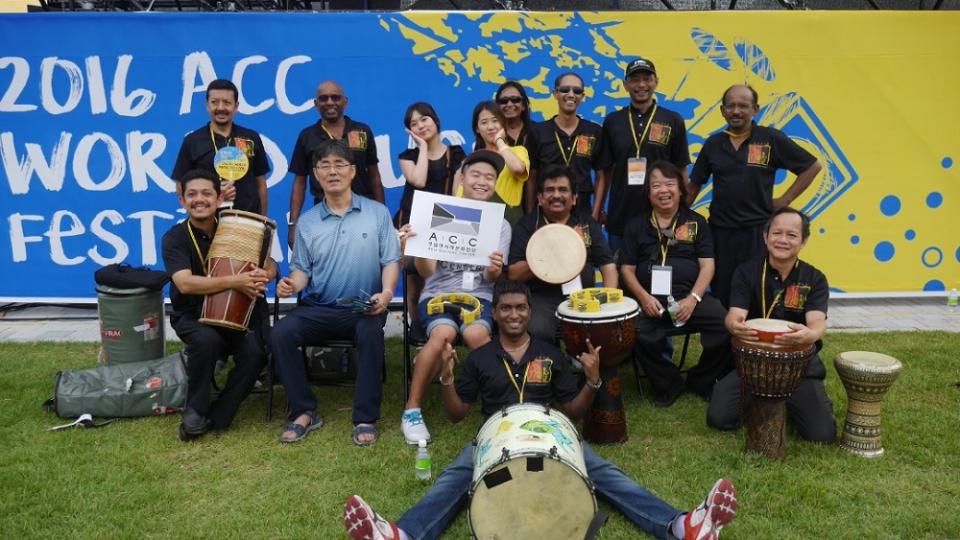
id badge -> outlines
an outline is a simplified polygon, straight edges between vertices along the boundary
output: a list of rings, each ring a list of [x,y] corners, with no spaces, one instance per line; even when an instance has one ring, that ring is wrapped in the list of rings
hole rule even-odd
[[[640,186],[644,185],[646,175],[647,161],[645,157],[639,158],[628,158],[628,186]]]
[[[656,295],[671,295],[672,271],[672,266],[653,265],[651,271],[651,294]]]
[[[580,275],[578,275],[568,282],[562,285],[562,293],[564,296],[568,296],[575,291],[582,290],[582,285]]]
[[[476,289],[477,273],[472,271],[464,271],[462,275],[462,290],[466,292],[468,291],[472,291]]]

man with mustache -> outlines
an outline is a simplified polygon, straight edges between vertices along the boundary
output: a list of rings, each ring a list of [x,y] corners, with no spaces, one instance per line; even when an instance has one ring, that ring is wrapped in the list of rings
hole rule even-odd
[[[715,246],[716,270],[711,289],[725,307],[729,307],[731,282],[734,270],[741,264],[764,252],[763,227],[775,209],[789,206],[812,182],[822,167],[818,160],[779,130],[754,124],[753,118],[759,112],[757,92],[749,85],[733,85],[725,91],[722,98],[721,113],[728,124],[727,129],[710,136],[704,143],[690,177],[688,200],[692,205],[702,187],[712,177],[713,185],[709,222]],[[787,169],[797,175],[796,179],[780,197],[773,198],[774,182],[778,169]]]
[[[192,132],[184,138],[171,177],[178,182],[186,171],[200,169],[215,172],[221,184],[220,188],[224,201],[231,203],[234,209],[267,215],[268,198],[265,174],[270,170],[262,140],[257,132],[233,123],[238,106],[238,89],[230,80],[216,79],[209,84],[206,91],[206,108],[211,120],[207,125]]]

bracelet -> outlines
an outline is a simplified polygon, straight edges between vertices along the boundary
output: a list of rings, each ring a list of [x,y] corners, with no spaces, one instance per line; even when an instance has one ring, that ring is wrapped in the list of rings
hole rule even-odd
[[[453,374],[451,373],[449,381],[445,383],[443,380],[442,375],[439,377],[439,381],[441,385],[445,386],[449,386],[453,384],[454,378]]]
[[[692,291],[690,293],[691,297],[692,296],[696,299],[697,303],[703,302],[702,301],[702,297],[696,293]]]
[[[595,390],[599,390],[601,387],[603,382],[602,378],[598,378],[598,382],[595,385],[588,380],[585,381],[586,385],[592,389]]]

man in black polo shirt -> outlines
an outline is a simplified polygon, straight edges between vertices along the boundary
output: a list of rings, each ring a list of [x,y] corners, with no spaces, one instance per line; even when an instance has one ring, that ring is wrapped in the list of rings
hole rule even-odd
[[[734,272],[726,325],[733,336],[747,343],[758,341],[757,333],[745,324],[746,320],[757,318],[775,318],[789,321],[792,332],[775,337],[775,343],[786,345],[815,345],[818,353],[822,346],[821,339],[825,332],[829,291],[828,283],[824,274],[798,257],[800,250],[806,245],[810,232],[810,221],[803,213],[788,207],[777,209],[765,225],[764,238],[768,254],[742,264]],[[825,368],[817,353],[811,360],[803,381],[787,402],[788,419],[793,423],[799,436],[809,441],[831,445],[836,439],[836,429],[831,402],[824,388]],[[737,429],[741,422],[741,386],[738,374],[735,370],[715,385],[707,413],[707,425],[720,429]]]
[[[610,114],[604,119],[602,135],[602,150],[600,164],[605,173],[597,185],[595,208],[602,209],[608,191],[609,195],[606,224],[611,249],[615,252],[622,248],[624,230],[630,219],[638,213],[643,206],[645,198],[642,187],[646,177],[646,167],[657,160],[667,160],[681,169],[686,180],[686,168],[690,161],[684,119],[675,112],[659,106],[655,98],[658,79],[654,63],[644,58],[637,58],[629,63],[625,70],[624,86],[630,94],[630,105]]]
[[[510,279],[527,283],[533,295],[533,312],[529,331],[536,337],[552,343],[556,341],[559,331],[559,324],[555,316],[555,309],[571,291],[595,286],[594,268],[599,266],[605,287],[617,288],[617,273],[614,260],[599,224],[587,214],[572,212],[578,196],[572,172],[567,167],[551,166],[544,170],[536,179],[538,207],[534,212],[523,216],[513,230],[510,248],[508,274]],[[565,224],[575,229],[582,238],[587,250],[587,259],[580,275],[570,283],[562,286],[546,283],[532,273],[526,259],[526,249],[532,235],[541,227],[553,223]]]
[[[559,75],[554,82],[554,96],[558,104],[558,114],[546,121],[534,124],[531,128],[529,144],[531,151],[530,158],[533,178],[551,165],[565,166],[570,168],[577,177],[573,179],[579,186],[577,211],[593,215],[594,219],[598,219],[601,206],[593,204],[591,199],[594,191],[594,183],[591,176],[591,171],[596,171],[599,184],[603,173],[602,169],[599,165],[601,126],[578,116],[577,111],[584,98],[584,82],[576,73],[569,72]]]
[[[309,177],[309,190],[316,205],[323,196],[323,191],[313,172],[313,151],[325,140],[345,140],[352,153],[356,174],[352,184],[352,191],[384,204],[384,193],[378,166],[378,160],[374,134],[368,125],[355,121],[344,114],[349,101],[341,86],[333,81],[324,81],[318,86],[314,103],[321,117],[318,122],[303,129],[297,138],[288,170],[295,175],[290,198],[290,212],[288,220],[288,242],[291,248],[295,237],[294,227],[302,211]]]
[[[715,244],[717,270],[712,285],[712,291],[725,306],[729,306],[730,285],[733,272],[740,264],[763,253],[763,228],[774,209],[787,206],[807,188],[822,168],[818,160],[779,130],[754,124],[753,118],[759,110],[757,92],[747,85],[734,85],[723,94],[721,112],[728,125],[727,130],[711,135],[704,143],[692,172],[689,199],[691,204],[704,184],[713,176],[713,186],[709,220]],[[778,169],[786,168],[798,176],[781,197],[773,198],[774,181]]]
[[[440,378],[443,405],[452,421],[458,422],[467,417],[473,403],[480,399],[483,416],[489,416],[509,405],[519,403],[558,404],[562,411],[573,418],[581,417],[590,406],[600,385],[599,364],[602,347],[579,356],[588,383],[578,390],[569,359],[556,348],[527,334],[527,325],[531,310],[529,289],[523,284],[508,281],[498,283],[494,291],[494,315],[499,331],[492,341],[471,352],[454,379],[455,351],[449,343],[443,355],[444,364]],[[633,481],[618,467],[602,458],[585,443],[582,448],[588,477],[595,487],[596,493],[647,533],[658,538],[682,538],[692,540],[715,540],[722,528],[735,517],[738,506],[735,489],[729,479],[718,480],[702,504],[690,512],[680,512]],[[474,443],[471,442],[439,476],[430,491],[394,524],[381,517],[359,496],[351,496],[344,507],[344,525],[353,539],[382,540],[430,539],[439,538],[466,504],[472,483]],[[562,493],[540,494],[531,492],[530,497],[563,497]]]
[[[171,227],[162,240],[162,251],[166,271],[171,275],[170,297],[172,306],[171,323],[178,337],[184,342],[187,358],[188,396],[179,430],[180,439],[185,441],[198,437],[210,429],[225,429],[230,425],[241,403],[252,389],[266,361],[261,324],[266,321],[266,302],[262,299],[268,283],[276,274],[276,265],[267,257],[266,268],[230,276],[207,277],[207,262],[210,246],[217,227],[216,211],[221,201],[220,185],[211,171],[192,170],[184,173],[180,180],[180,203],[188,214],[188,219]],[[258,299],[248,331],[237,331],[199,323],[204,295],[224,291],[228,288]],[[216,362],[232,354],[236,365],[229,374],[225,385],[215,402],[210,403],[209,390]]]
[[[636,354],[654,389],[653,405],[671,406],[685,388],[679,368],[671,361],[662,359],[664,332],[676,324],[667,311],[667,296],[672,295],[679,303],[680,308],[675,320],[700,333],[703,350],[698,365],[687,372],[686,388],[708,400],[715,382],[734,368],[728,333],[724,326],[726,312],[719,302],[705,292],[713,275],[714,255],[710,232],[705,219],[687,206],[685,185],[681,171],[669,161],[658,161],[651,165],[645,189],[648,193],[650,210],[644,211],[627,225],[623,249],[620,254],[621,274],[625,288],[638,300],[643,312],[637,319]]]
[[[238,105],[238,89],[232,82],[224,79],[216,79],[208,85],[206,93],[206,108],[211,120],[207,125],[192,132],[184,138],[171,177],[177,182],[188,170],[199,169],[215,172],[220,182],[224,200],[231,202],[234,209],[266,215],[268,201],[266,175],[270,169],[263,143],[258,133],[234,123],[234,118]]]

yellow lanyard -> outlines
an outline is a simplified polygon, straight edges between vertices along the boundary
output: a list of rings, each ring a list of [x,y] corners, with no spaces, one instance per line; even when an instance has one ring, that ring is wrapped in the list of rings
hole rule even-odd
[[[768,261],[765,259],[762,272],[761,285],[761,300],[762,304],[761,307],[763,316],[768,319],[771,318],[772,312],[776,305],[779,301],[783,293],[783,288],[778,292],[773,299],[772,304],[768,307],[766,303],[766,276],[768,268]],[[798,268],[799,260],[798,258],[793,268]]]
[[[574,154],[574,148],[576,143],[576,139],[574,137],[574,143],[575,144],[571,145],[569,157],[565,152],[558,133],[555,131],[554,133],[556,141],[562,157],[565,166],[569,166],[571,161]]]
[[[189,219],[184,222],[188,230],[189,235],[192,241],[197,254],[200,259],[203,272],[206,277],[207,274],[207,263],[206,258],[202,253],[200,249],[192,228],[189,224]]]
[[[653,211],[651,214],[651,222],[657,232],[658,242],[662,256],[662,261],[661,265],[665,265],[668,251],[668,243],[663,242],[662,233]],[[674,217],[670,227],[673,233],[673,237],[675,238],[675,231],[679,216],[679,212],[677,212]]]
[[[333,135],[321,122],[321,127],[323,130],[328,136],[330,140],[339,140],[338,138],[333,136]],[[344,133],[346,130],[346,128],[344,128]]]
[[[636,149],[636,158],[639,159],[642,146],[654,117],[657,110],[658,104],[655,103],[649,118],[644,127],[644,130],[639,139],[637,139],[636,131],[632,116],[632,111],[628,104],[627,116]]]
[[[519,403],[523,404],[524,398],[524,391],[527,380],[527,377],[529,369],[529,363],[525,365],[524,371],[524,375],[522,383],[519,387],[517,384],[514,375],[507,362],[506,359],[501,358],[509,379],[517,391],[519,398]]]

